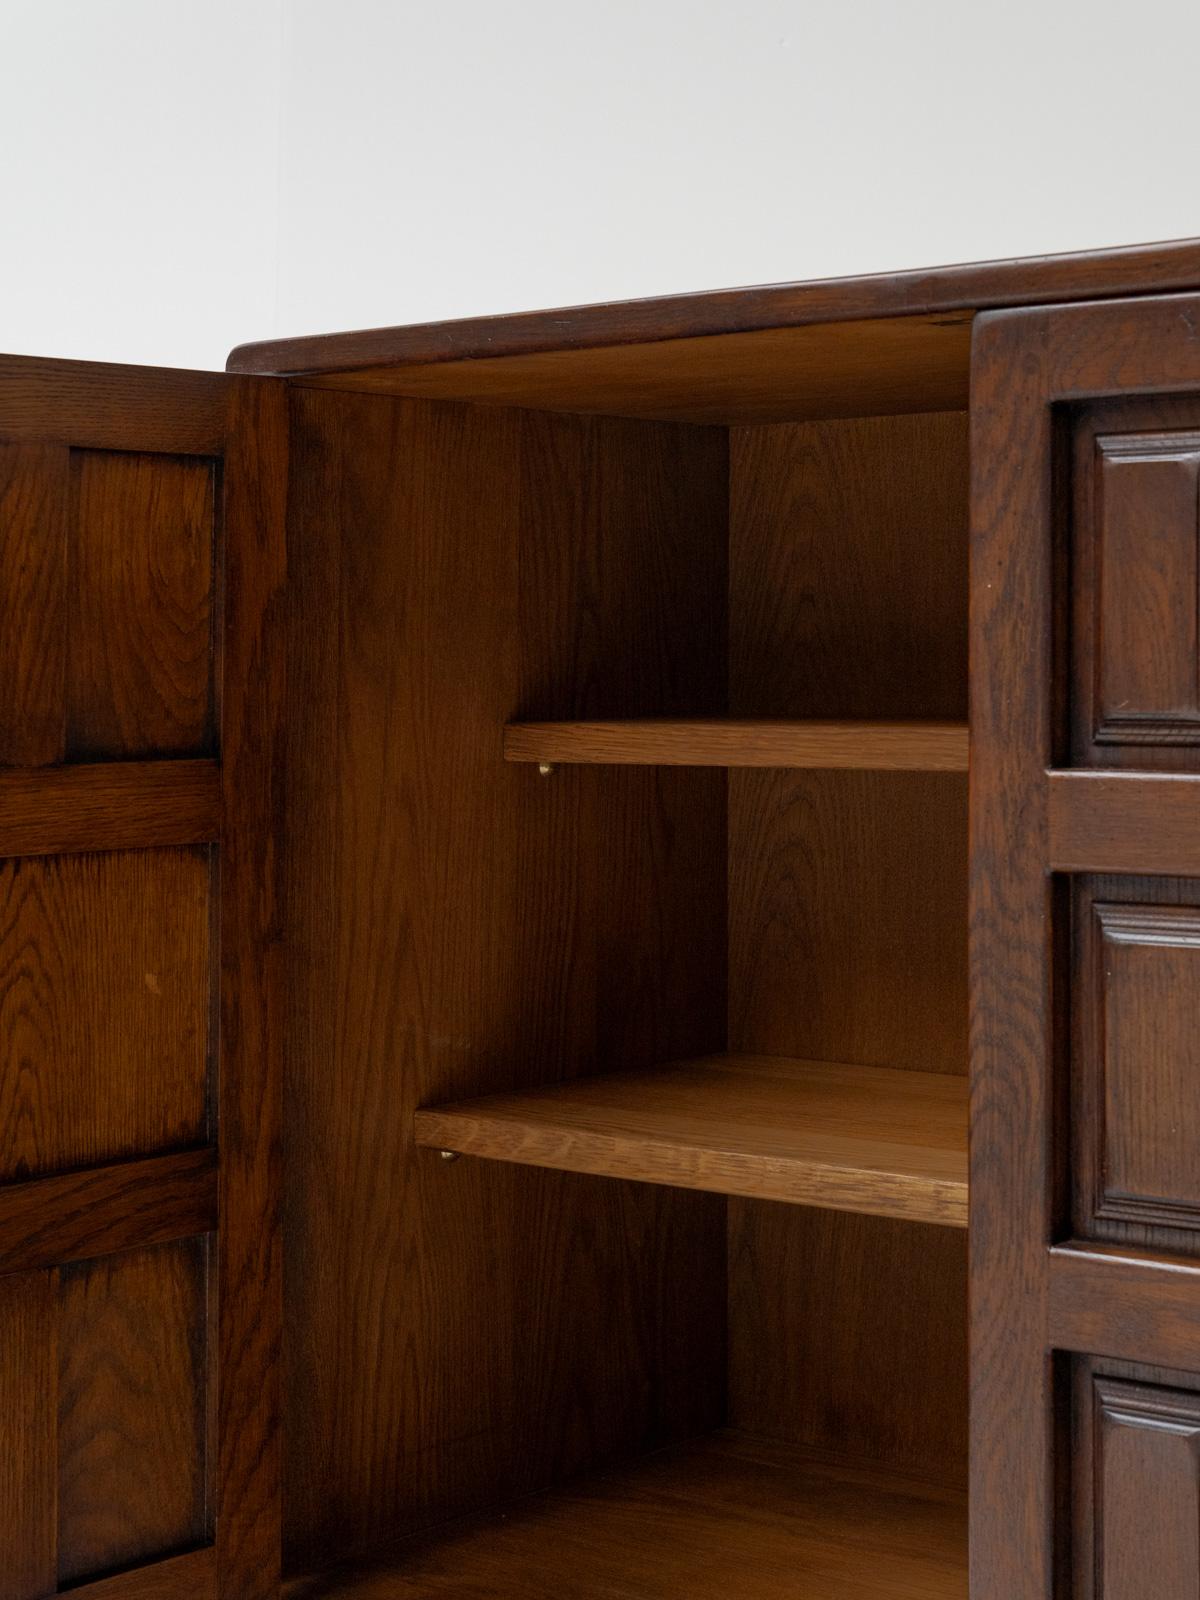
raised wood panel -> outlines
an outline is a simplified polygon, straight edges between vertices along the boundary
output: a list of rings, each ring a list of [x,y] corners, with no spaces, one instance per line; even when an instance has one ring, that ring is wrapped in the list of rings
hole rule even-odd
[[[418,1104],[721,1048],[724,1030],[724,789],[719,775],[697,772],[562,770],[549,779],[501,760],[501,728],[512,716],[686,711],[689,692],[721,689],[721,656],[710,635],[723,613],[724,443],[718,434],[303,391],[293,395],[292,546],[295,578],[289,816],[288,1389],[288,1555],[294,1566],[510,1498],[610,1456],[719,1421],[724,1389],[723,1203],[708,1196],[438,1157],[414,1145],[411,1116]]]
[[[737,1200],[729,1205],[729,1309],[732,1327],[729,1400],[730,1423],[751,1432],[822,1449],[863,1454],[902,1470],[917,1470],[961,1487],[965,1481],[967,1454],[966,1238],[956,1229],[790,1207],[771,1202]]]
[[[203,1142],[207,1128],[210,989],[210,859],[205,848],[14,860],[0,864],[0,1176],[10,1180]]]
[[[1154,1370],[1142,1368],[1143,1377],[1115,1376],[1104,1365],[1079,1360],[1074,1378],[1073,1468],[1075,1473],[1074,1600],[1161,1600],[1200,1594],[1200,1393],[1153,1382]],[[1139,1369],[1117,1368],[1124,1374]]]
[[[1196,1232],[1200,1227],[1200,1051],[1195,1021],[1200,1004],[1200,893],[1177,880],[1083,879],[1076,882],[1074,916],[1075,1023],[1071,1077],[1071,1119],[1077,1166],[1073,1224],[1079,1237],[1128,1237],[1112,1224],[1127,1223]]]
[[[1077,764],[1194,769],[1200,737],[1200,399],[1149,397],[1102,401],[1078,408],[1074,424],[1071,557],[1072,611],[1072,750]]]
[[[207,1347],[207,1246],[196,1239],[66,1267],[60,1271],[58,1347],[58,1580],[64,1585],[202,1542],[209,1531],[206,1492]]]
[[[67,748],[72,759],[207,753],[213,742],[214,464],[205,460],[113,452],[75,451],[72,457],[72,530],[67,707]]]
[[[67,576],[67,539],[69,504],[69,454],[65,448],[40,442],[0,442],[0,659],[0,765],[41,766],[61,761],[65,747],[65,684],[68,638],[64,625]]]
[[[53,1272],[32,1272],[0,1278],[0,1600],[43,1600],[57,1588],[57,1434],[58,1330],[56,1276]]]

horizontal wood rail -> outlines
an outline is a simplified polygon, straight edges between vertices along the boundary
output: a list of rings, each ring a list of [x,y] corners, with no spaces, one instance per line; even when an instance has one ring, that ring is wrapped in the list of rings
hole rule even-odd
[[[24,1272],[205,1233],[216,1227],[218,1212],[217,1151],[209,1148],[112,1164],[0,1186],[0,1274]]]
[[[462,1154],[700,1190],[965,1227],[967,1223],[967,1123],[965,1078],[950,1075],[747,1055],[725,1055],[669,1064],[643,1072],[590,1077],[418,1111],[414,1129],[418,1144]]]
[[[698,718],[563,722],[511,723],[504,732],[504,756],[507,761],[546,764],[617,764],[839,769],[967,771],[968,731],[966,723],[934,721],[809,720]]]
[[[100,763],[42,769],[0,769],[0,858],[183,845],[216,841],[220,834],[222,812],[220,768],[215,760]]]
[[[1048,802],[1051,869],[1056,871],[1200,876],[1200,776],[1055,769],[1048,773]]]
[[[1193,1371],[1200,1344],[1200,1263],[1159,1257],[1135,1250],[1074,1241],[1051,1249],[1051,1262],[1047,1346]]]
[[[216,1550],[210,1546],[69,1589],[71,1600],[217,1600]]]

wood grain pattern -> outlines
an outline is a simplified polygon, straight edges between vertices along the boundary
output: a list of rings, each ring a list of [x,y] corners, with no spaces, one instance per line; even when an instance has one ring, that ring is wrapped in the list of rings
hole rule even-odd
[[[1055,871],[1138,875],[1149,874],[1200,876],[1200,777],[1181,774],[1120,773],[1054,770],[1048,775],[1048,818],[1050,861]]]
[[[286,750],[285,726],[288,436],[286,395],[278,385],[242,380],[231,386],[223,478],[224,564],[220,725],[223,827],[220,852],[218,1044],[216,1062],[221,1227],[217,1243],[216,1294],[215,1502],[218,1592],[246,1600],[276,1600],[281,1573],[281,1439],[282,1248],[281,1225],[284,1016],[282,840]]]
[[[788,284],[742,288],[520,314],[267,341],[240,346],[229,356],[229,370],[265,373],[303,373],[343,371],[361,367],[487,358],[537,351],[628,344],[869,318],[937,314],[992,306],[1049,303],[1200,287],[1200,242],[1188,241]]]
[[[0,772],[0,857],[23,857],[183,845],[216,841],[220,835],[222,811],[220,769],[215,760],[103,763],[41,771],[15,770]]]
[[[615,1074],[417,1111],[415,1137],[424,1146],[506,1161],[878,1215],[897,1216],[966,1227],[966,1086],[942,1075],[748,1056],[718,1056],[659,1067],[643,1074]]]
[[[821,324],[706,337],[451,362],[370,367],[306,381],[341,389],[643,419],[680,421],[706,425],[758,424],[817,417],[857,416],[943,410],[966,405],[971,318],[961,314]]]
[[[947,722],[805,721],[695,718],[682,721],[655,718],[633,721],[511,723],[504,730],[504,759],[515,762],[794,768],[966,771],[969,739],[966,724]]]
[[[216,1586],[216,1563],[214,1546],[207,1547],[76,1587],[70,1591],[74,1600],[220,1600]]]
[[[217,1226],[217,1162],[212,1148],[88,1169],[80,1172],[0,1186],[0,1275],[31,1270],[206,1233]]]
[[[966,723],[967,425],[964,412],[926,416],[862,418],[807,425],[733,429],[730,436],[730,706],[738,715],[869,720],[918,718]],[[959,730],[958,766],[965,768],[965,728]]]
[[[206,1246],[196,1239],[65,1267],[59,1273],[58,1477],[59,1581],[63,1585],[203,1541],[208,1531],[205,1492],[206,1378]]]
[[[289,854],[288,1351],[288,1546],[293,1567],[518,1495],[613,1456],[719,1421],[724,1387],[722,1202],[707,1196],[483,1163],[442,1164],[414,1147],[411,1116],[418,1104],[720,1049],[724,1031],[724,807],[721,777],[703,772],[563,771],[550,784],[500,761],[500,728],[515,715],[683,712],[688,692],[720,693],[724,592],[725,444],[709,431],[298,391],[293,396],[292,541],[295,565]]]
[[[62,759],[65,742],[65,683],[68,635],[66,629],[66,562],[69,497],[68,451],[52,444],[0,442],[0,636],[5,642],[0,654],[0,765],[47,766]]]
[[[228,428],[229,380],[219,374],[0,354],[0,437],[15,441],[104,450],[211,456],[222,452]]]
[[[0,1176],[15,1179],[196,1144],[206,1137],[208,1094],[209,933],[210,867],[207,850],[200,848],[47,858],[0,864]]]
[[[1070,543],[1071,547],[1071,759],[1075,766],[1195,771],[1200,759],[1200,643],[1197,620],[1200,581],[1200,398],[1135,394],[1075,406],[1071,431]]]
[[[796,1595],[820,1595],[823,1600],[866,1600],[903,1595],[922,1600],[966,1600],[964,1514],[962,1495],[919,1482],[726,1434],[662,1452],[634,1465],[522,1503],[500,1519],[450,1528],[398,1549],[372,1565],[298,1583],[288,1590],[289,1600],[390,1600],[394,1597],[451,1595],[474,1599],[544,1600],[567,1593],[579,1600],[616,1600],[627,1595],[705,1599],[752,1594],[759,1600],[793,1600]]]
[[[966,717],[967,440],[964,416],[945,414],[734,430],[731,437],[730,706],[735,714],[797,717]],[[966,1061],[965,883],[966,797],[963,779],[953,774],[736,772],[730,776],[729,1048],[961,1075]],[[848,1449],[952,1480],[964,1471],[963,1240],[868,1217],[809,1212],[739,1201],[729,1205],[731,1419],[741,1425],[833,1450]]]
[[[4,1600],[41,1600],[57,1590],[57,1426],[56,1403],[58,1375],[57,1278],[53,1272],[33,1272],[0,1278],[0,1486],[0,1596]]]
[[[787,1440],[804,1447],[862,1453],[901,1472],[916,1472],[963,1490],[967,1471],[966,1237],[959,1230],[767,1203],[735,1202],[729,1207],[729,1283],[731,1328],[728,1412],[733,1424],[756,1435]]]
[[[1164,1255],[1161,1249],[1143,1251],[1132,1246],[1072,1241],[1050,1249],[1046,1336],[1057,1348],[1089,1352],[1114,1359],[1146,1362],[1183,1371],[1194,1370],[1197,1341],[1200,1337],[1200,1269],[1195,1262]]]
[[[75,760],[208,753],[213,743],[214,468],[208,461],[139,453],[76,451],[72,457],[72,545],[67,692],[67,746]]]

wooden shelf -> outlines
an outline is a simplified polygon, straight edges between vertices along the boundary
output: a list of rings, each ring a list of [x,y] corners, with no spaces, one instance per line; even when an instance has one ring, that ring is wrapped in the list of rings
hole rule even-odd
[[[794,1448],[726,1432],[652,1455],[637,1464],[518,1502],[499,1516],[453,1526],[391,1548],[386,1557],[324,1577],[304,1579],[288,1586],[288,1600],[396,1600],[456,1596],[463,1600],[545,1600],[550,1595],[576,1600],[654,1600],[667,1595],[697,1600],[724,1600],[733,1595],[777,1600],[967,1600],[965,1496],[954,1490],[902,1479],[877,1468],[814,1458]]]
[[[698,718],[512,723],[504,731],[504,756],[507,761],[555,764],[609,764],[967,771],[968,731],[966,723],[939,721],[810,720],[806,721]]]
[[[758,1056],[724,1055],[666,1065],[639,1073],[594,1077],[417,1111],[415,1137],[424,1146],[504,1161],[868,1214],[967,1226],[966,1083],[963,1077]]]

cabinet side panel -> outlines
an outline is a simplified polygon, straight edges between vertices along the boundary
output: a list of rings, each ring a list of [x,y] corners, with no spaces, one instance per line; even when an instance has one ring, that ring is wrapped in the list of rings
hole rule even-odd
[[[967,423],[961,412],[733,429],[731,438],[730,709],[736,716],[965,718],[966,697]],[[763,771],[731,772],[729,807],[729,1048],[739,1050],[960,1074],[966,1067],[966,786],[960,774]],[[737,1425],[815,1446],[857,1453],[958,1481],[965,1473],[965,1258],[962,1238],[876,1219],[737,1201],[730,1203],[731,1420]]]
[[[561,771],[548,778],[501,760],[502,724],[529,708],[629,708],[628,694],[660,692],[668,709],[695,677],[687,652],[721,661],[724,594],[725,436],[717,431],[297,390],[293,394],[291,544],[294,581],[288,936],[290,974],[287,1215],[288,1559],[293,1570],[533,1489],[597,1461],[721,1421],[724,1377],[724,1205],[717,1198],[466,1160],[449,1164],[412,1144],[411,1116],[419,1105],[724,1045],[724,780],[716,773]],[[687,580],[673,588],[668,575],[686,549]]]

